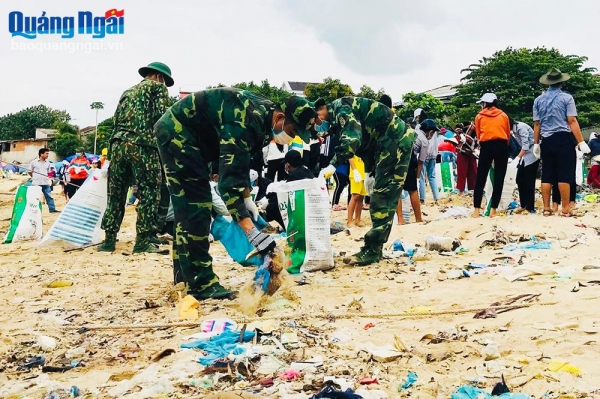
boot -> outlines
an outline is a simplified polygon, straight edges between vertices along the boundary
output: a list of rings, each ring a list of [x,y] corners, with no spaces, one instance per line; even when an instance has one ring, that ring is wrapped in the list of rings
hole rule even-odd
[[[133,249],[133,253],[151,253],[168,254],[169,250],[162,250],[156,245],[151,242],[148,234],[140,235],[136,236],[136,241]]]
[[[195,298],[199,300],[210,299],[227,299],[232,300],[237,297],[237,292],[233,291],[227,289],[217,282],[217,283],[201,291],[195,292],[190,292]]]
[[[377,248],[370,247],[364,246],[358,253],[352,256],[343,259],[344,263],[354,266],[366,266],[371,264],[379,262],[382,258],[382,251],[381,247]]]
[[[157,245],[164,245],[169,244],[169,241],[167,239],[163,238],[159,238],[156,234],[153,233],[148,235],[148,239],[150,243]]]
[[[97,251],[102,252],[114,252],[116,248],[116,234],[106,232],[105,235],[105,239],[102,243],[97,249]]]

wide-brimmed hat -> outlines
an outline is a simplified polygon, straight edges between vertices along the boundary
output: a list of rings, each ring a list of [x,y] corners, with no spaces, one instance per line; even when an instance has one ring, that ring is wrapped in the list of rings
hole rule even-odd
[[[161,73],[164,77],[166,86],[169,87],[173,86],[174,81],[171,75],[171,70],[166,64],[159,62],[153,62],[145,66],[140,68],[139,73],[142,77],[146,77],[150,72],[157,72]]]
[[[314,122],[317,115],[315,109],[315,105],[304,98],[296,96],[291,96],[280,106],[285,115],[286,119],[291,120],[295,126],[299,135],[305,143],[309,143],[311,135],[310,130]]]
[[[445,138],[444,141],[446,141],[456,144],[454,145],[458,145],[458,142],[455,137],[451,137],[449,138]]]
[[[570,75],[566,73],[562,73],[561,71],[556,68],[551,68],[547,73],[540,77],[539,81],[540,83],[548,86],[564,82],[570,79]]]

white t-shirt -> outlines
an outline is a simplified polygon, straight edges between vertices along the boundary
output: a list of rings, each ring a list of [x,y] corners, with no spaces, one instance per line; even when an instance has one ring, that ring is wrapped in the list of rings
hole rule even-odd
[[[42,162],[39,158],[34,160],[30,163],[29,168],[32,172],[32,185],[39,186],[46,185],[50,185],[51,181],[48,175],[49,171],[52,166],[51,162],[47,160]]]

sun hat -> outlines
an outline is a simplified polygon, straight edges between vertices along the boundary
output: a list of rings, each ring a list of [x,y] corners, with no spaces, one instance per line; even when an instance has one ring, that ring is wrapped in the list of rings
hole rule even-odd
[[[566,73],[562,73],[558,68],[552,68],[545,74],[540,77],[539,81],[540,83],[548,86],[564,82],[570,79],[570,75]]]

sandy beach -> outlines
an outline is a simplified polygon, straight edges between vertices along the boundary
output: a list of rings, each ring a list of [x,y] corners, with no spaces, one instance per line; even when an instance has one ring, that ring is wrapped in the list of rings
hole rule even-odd
[[[179,349],[185,338],[200,331],[198,327],[168,327],[181,321],[176,303],[179,296],[173,288],[170,255],[131,255],[135,233],[135,207],[128,207],[115,254],[97,253],[94,247],[68,252],[59,242],[41,247],[36,241],[0,245],[0,326],[0,398],[44,398],[52,390],[59,398],[68,398],[71,387],[77,387],[82,396],[104,398],[201,397],[223,391],[254,393],[259,398],[306,398],[322,389],[326,375],[374,398],[448,398],[460,385],[473,384],[490,392],[503,374],[511,391],[547,398],[600,397],[600,368],[596,359],[600,343],[600,327],[596,313],[600,300],[600,264],[598,257],[600,212],[595,204],[582,203],[577,208],[586,215],[576,218],[511,215],[494,218],[437,220],[449,206],[470,206],[471,197],[450,196],[434,206],[430,199],[423,208],[428,223],[394,226],[388,246],[396,239],[424,248],[427,235],[448,236],[459,240],[467,252],[444,254],[429,252],[411,259],[386,250],[389,258],[367,268],[346,267],[337,256],[335,269],[304,274],[302,285],[296,283],[302,276],[286,276],[286,281],[298,299],[288,300],[279,291],[254,318],[239,313],[240,299],[229,301],[208,300],[200,303],[198,321],[227,316],[241,325],[271,327],[273,336],[282,341],[281,333],[294,333],[298,339],[282,348],[267,342],[260,360],[246,363],[245,374],[238,370],[206,370],[196,361],[201,352]],[[225,287],[237,289],[252,279],[253,269],[234,264],[218,242],[211,246],[216,271]],[[358,251],[367,226],[331,236],[335,255]],[[10,191],[19,181],[0,180],[0,229],[6,233],[15,196]],[[551,249],[503,250],[504,244],[480,246],[487,240],[495,240],[503,234],[520,246],[550,240]],[[278,376],[293,363],[317,358],[321,366],[308,368],[295,380],[288,382]],[[41,367],[19,367],[35,356],[43,356],[47,367],[77,366],[63,372],[42,372]],[[484,311],[492,305],[526,294],[532,295],[513,301],[525,307]],[[281,369],[262,375],[256,371],[269,358],[279,359]],[[411,388],[398,390],[410,370],[419,376]],[[56,219],[44,205],[43,220],[45,233]],[[48,288],[49,282],[72,281],[72,286]],[[151,328],[119,329],[119,325],[140,325],[157,324]],[[159,360],[151,358],[167,348],[175,352]],[[58,210],[64,208],[64,198],[55,192]],[[346,212],[332,212],[332,219],[343,221]],[[361,386],[359,380],[367,376],[378,382]],[[479,269],[466,268],[470,263],[487,266]],[[481,310],[490,318],[473,318]],[[464,270],[470,277],[455,278]],[[368,225],[368,212],[363,212],[363,221]],[[272,387],[263,380],[272,376]]]

